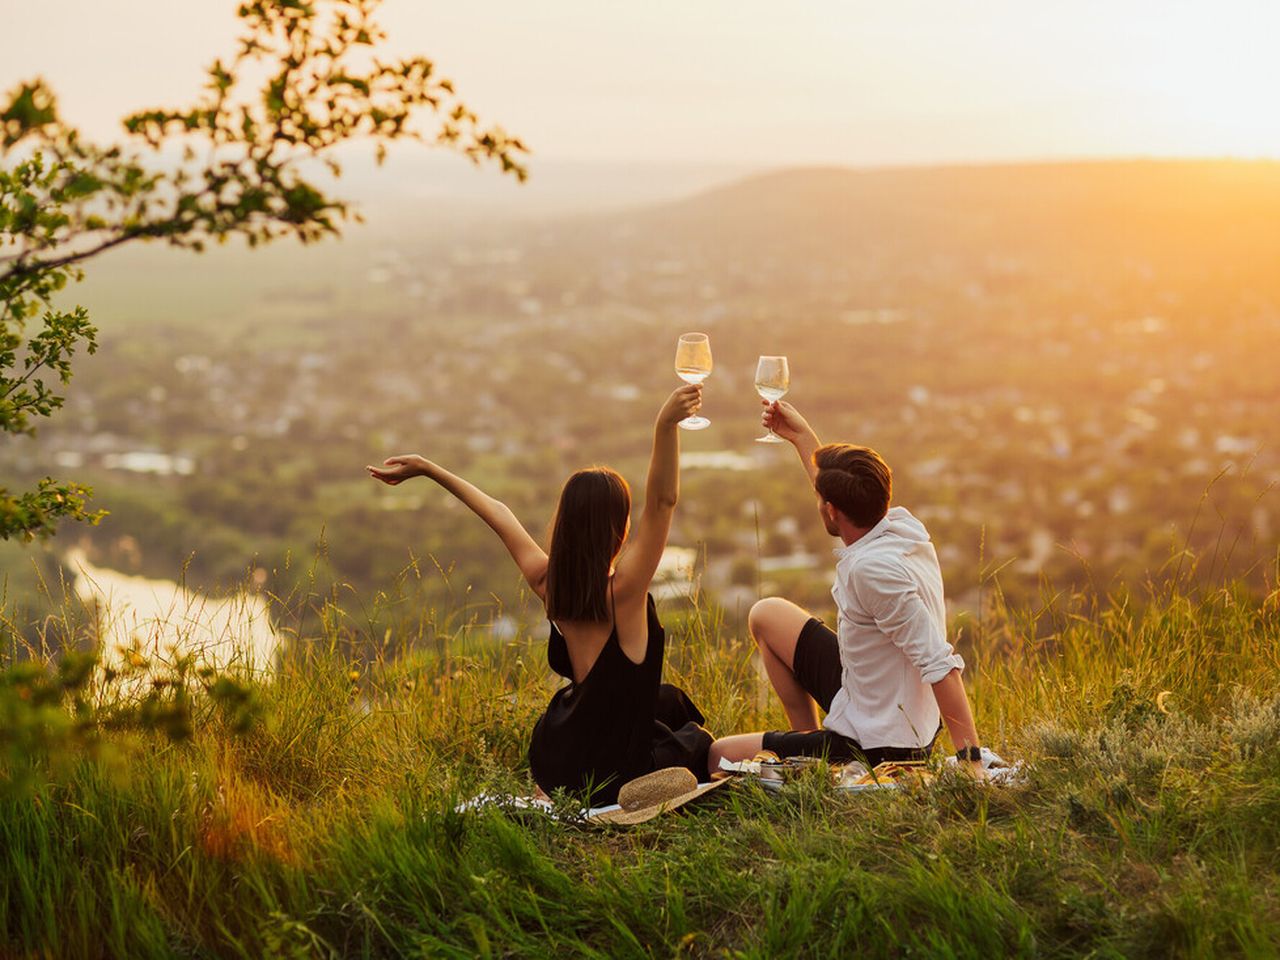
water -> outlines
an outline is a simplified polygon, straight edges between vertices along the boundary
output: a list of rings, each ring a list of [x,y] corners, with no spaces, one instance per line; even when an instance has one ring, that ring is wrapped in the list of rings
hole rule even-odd
[[[274,672],[282,642],[271,624],[265,598],[241,592],[226,598],[209,598],[171,581],[132,576],[90,564],[82,550],[72,550],[65,556],[66,565],[75,572],[73,587],[76,596],[94,610],[103,666],[121,670],[127,663],[126,653],[136,645],[141,655],[154,663],[171,664],[179,655],[192,655],[197,665],[222,670],[232,666],[247,669],[260,676]]]

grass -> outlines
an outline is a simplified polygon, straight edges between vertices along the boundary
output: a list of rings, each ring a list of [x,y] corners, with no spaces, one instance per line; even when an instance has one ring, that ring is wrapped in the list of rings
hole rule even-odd
[[[552,689],[540,632],[497,647],[473,643],[466,625],[439,620],[440,634],[402,653],[352,664],[343,651],[374,649],[385,635],[376,615],[363,628],[330,614],[318,639],[297,643],[275,678],[252,688],[259,720],[241,733],[231,715],[197,695],[192,736],[176,742],[126,726],[103,734],[90,752],[39,760],[36,786],[0,792],[0,955],[45,957],[869,956],[874,957],[1275,956],[1280,936],[1280,597],[1178,587],[1146,597],[1051,596],[1035,611],[993,607],[961,640],[980,729],[998,752],[1030,762],[1029,782],[1020,789],[995,789],[945,774],[931,786],[890,794],[838,795],[816,774],[774,795],[741,783],[701,806],[630,829],[604,829],[498,812],[455,813],[456,802],[482,790],[529,790],[524,744]],[[782,724],[773,698],[761,698],[749,640],[726,629],[714,608],[668,611],[668,677],[693,692],[717,733]]]

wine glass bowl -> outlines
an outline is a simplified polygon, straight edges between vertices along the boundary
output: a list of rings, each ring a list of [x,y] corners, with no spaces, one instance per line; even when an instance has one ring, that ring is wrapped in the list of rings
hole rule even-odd
[[[770,404],[779,400],[788,392],[790,382],[788,361],[786,356],[769,356],[763,355],[759,357],[755,379],[755,386],[758,394]],[[785,442],[770,429],[765,436],[756,438],[756,442],[767,443],[778,443]]]
[[[711,350],[708,336],[703,333],[687,333],[680,336],[677,347],[675,362],[675,370],[678,376],[687,383],[695,384],[702,383],[711,372],[713,365]],[[678,425],[685,430],[702,430],[711,424],[707,418],[695,415],[679,421]]]

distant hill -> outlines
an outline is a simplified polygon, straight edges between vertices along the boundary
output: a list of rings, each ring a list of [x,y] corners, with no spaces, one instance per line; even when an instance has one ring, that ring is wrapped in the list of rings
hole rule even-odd
[[[419,193],[405,197],[398,216],[348,228],[345,239],[303,249],[286,242],[252,255],[229,247],[198,257],[156,246],[130,250],[91,264],[88,282],[69,293],[111,328],[135,319],[223,322],[229,315],[278,320],[284,301],[323,295],[356,310],[371,297],[394,304],[404,296],[401,287],[369,287],[367,274],[391,251],[415,269],[450,260],[462,249],[521,248],[530,279],[558,299],[557,285],[581,276],[666,268],[709,279],[720,295],[731,294],[736,277],[749,293],[793,294],[831,284],[882,290],[894,302],[944,294],[971,280],[1046,295],[1057,282],[1078,292],[1096,287],[1099,297],[1149,300],[1153,292],[1206,303],[1221,302],[1224,292],[1280,304],[1280,161],[1137,160],[887,169],[800,168],[752,176],[678,200],[590,214],[571,214],[575,204],[549,205],[536,217],[524,206],[499,207],[460,191],[445,207]],[[588,193],[604,190],[597,177],[582,186]],[[672,284],[672,297],[688,299],[688,288]],[[383,211],[384,196],[370,203]]]
[[[871,258],[879,269],[907,269],[930,257],[1013,269],[1057,265],[1078,269],[1125,262],[1139,271],[1175,272],[1179,281],[1232,279],[1274,291],[1280,288],[1280,162],[1219,160],[1134,160],[1006,165],[856,170],[833,168],[791,169],[752,177],[681,200],[596,220],[594,230],[574,229],[579,242],[595,246],[604,235],[621,244],[754,260]]]

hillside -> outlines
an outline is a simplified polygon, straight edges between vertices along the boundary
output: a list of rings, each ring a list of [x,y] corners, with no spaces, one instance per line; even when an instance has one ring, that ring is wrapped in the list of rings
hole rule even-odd
[[[101,717],[112,722],[93,751],[52,750],[68,736],[37,704],[71,699],[75,673],[0,662],[0,706],[20,741],[0,750],[0,955],[72,958],[271,957],[885,957],[1272,957],[1280,940],[1280,711],[1276,605],[1245,603],[1228,590],[1198,599],[1172,584],[1162,600],[1145,611],[1087,596],[1060,599],[1048,613],[1055,636],[1041,643],[1026,632],[1033,610],[1011,610],[987,623],[969,654],[967,676],[983,741],[1028,765],[1025,785],[1004,789],[945,774],[931,785],[873,793],[839,793],[818,769],[776,794],[744,782],[637,827],[610,829],[491,809],[463,815],[454,806],[477,792],[528,792],[525,752],[530,729],[550,694],[540,633],[472,654],[460,632],[404,657],[345,663],[332,655],[356,639],[334,621],[319,640],[293,652],[272,681],[241,687],[246,699],[196,697],[177,741],[128,725],[105,689],[95,691]],[[716,733],[775,726],[783,715],[750,661],[751,642],[702,610],[686,618],[663,606],[669,634],[667,676],[695,695]],[[169,730],[170,685],[151,712]]]

